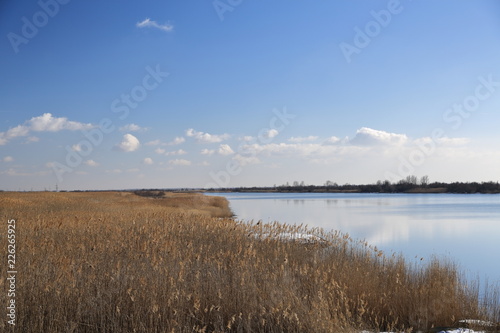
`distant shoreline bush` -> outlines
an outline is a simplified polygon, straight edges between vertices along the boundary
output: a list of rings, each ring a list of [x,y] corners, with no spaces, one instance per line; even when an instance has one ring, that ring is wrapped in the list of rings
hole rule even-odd
[[[450,183],[436,182],[423,184],[417,181],[416,178],[410,178],[410,180],[406,179],[395,183],[388,181],[379,181],[374,184],[362,184],[358,185],[352,184],[347,184],[341,185],[332,182],[328,182],[324,185],[307,185],[296,182],[292,185],[288,184],[284,185],[269,187],[245,187],[208,189],[207,192],[266,192],[289,193],[305,193],[309,192],[318,193],[443,193],[474,194],[478,193],[487,194],[496,194],[500,193],[500,182],[456,182]]]

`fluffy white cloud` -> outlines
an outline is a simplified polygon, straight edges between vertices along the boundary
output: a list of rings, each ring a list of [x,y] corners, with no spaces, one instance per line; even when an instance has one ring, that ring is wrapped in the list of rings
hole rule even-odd
[[[127,152],[132,152],[137,150],[140,146],[140,142],[136,137],[131,134],[125,134],[123,137],[122,142],[116,146],[116,148],[122,151]]]
[[[243,136],[243,137],[239,139],[242,141],[243,141],[247,142],[255,140],[255,138],[251,136]]]
[[[0,171],[0,174],[4,174],[10,176],[28,177],[37,176],[45,176],[51,173],[48,171],[43,171],[29,172],[17,171],[20,169],[10,168],[8,170]]]
[[[204,148],[201,152],[202,155],[207,155],[209,156],[214,154],[215,152],[215,150],[205,149]]]
[[[22,136],[27,136],[30,130],[30,128],[24,125],[19,125],[15,127],[10,129],[6,132],[5,137],[8,139],[10,139]]]
[[[146,131],[147,129],[148,128],[139,127],[141,126],[131,123],[133,124],[128,124],[119,128],[120,131],[125,132],[133,132]]]
[[[269,144],[253,144],[241,146],[238,152],[243,156],[259,157],[260,156],[277,156],[307,158],[324,158],[363,154],[367,152],[371,148],[351,145],[326,145],[319,143],[273,143]]]
[[[38,117],[34,117],[22,124],[10,129],[5,132],[0,132],[0,145],[5,145],[12,139],[17,137],[28,136],[30,132],[34,131],[37,132],[57,132],[63,130],[68,130],[72,131],[90,129],[96,126],[90,124],[86,124],[69,120],[65,117],[54,117],[51,113],[46,113]],[[28,138],[28,142],[34,142],[39,140],[36,137]]]
[[[238,154],[233,157],[233,160],[236,160],[239,164],[239,165],[243,166],[251,164],[257,164],[261,163],[260,159],[258,157],[254,156],[245,156]]]
[[[470,139],[466,138],[453,138],[445,137],[434,139],[433,139],[429,137],[423,137],[425,138],[421,138],[414,140],[414,143],[418,145],[424,145],[433,144],[441,146],[462,146],[467,144],[470,143]]]
[[[168,152],[163,153],[167,156],[184,155],[188,153],[182,149],[178,149],[180,150],[169,152]]]
[[[174,140],[166,144],[169,145],[176,145],[181,144],[185,142],[185,138],[183,137],[176,137]]]
[[[75,145],[72,145],[71,149],[73,150],[71,151],[80,152],[81,150],[81,146],[78,144],[74,144]]]
[[[151,146],[159,145],[164,146],[170,146],[177,145],[181,144],[185,142],[185,138],[183,137],[176,137],[175,139],[167,143],[162,143],[159,139],[151,141],[146,143],[146,145]]]
[[[155,153],[160,154],[160,155],[165,153],[166,151],[165,149],[161,148],[157,148],[156,150],[155,148]]]
[[[8,162],[13,162],[14,160],[15,159],[11,156],[7,156],[3,158],[2,161],[5,162],[10,163]]]
[[[218,154],[226,156],[229,155],[234,154],[234,152],[230,146],[226,144],[221,144],[218,150],[217,149]]]
[[[364,146],[367,145],[369,146],[374,145],[401,145],[405,144],[408,140],[407,136],[403,134],[399,134],[376,130],[365,127],[358,130],[354,138],[350,140],[351,144]]]
[[[14,138],[23,136],[27,136],[29,134],[30,128],[27,126],[23,125],[19,125],[15,127],[10,129],[6,132],[0,132],[0,145],[4,145],[8,143],[8,141]]]
[[[188,137],[192,137],[196,139],[199,143],[218,143],[228,139],[230,137],[228,134],[216,135],[202,132],[196,131],[193,129],[189,129],[185,132]]]
[[[267,139],[271,139],[275,137],[279,134],[279,131],[275,129],[271,129],[262,133],[262,137],[266,138]]]
[[[95,162],[97,161],[91,160],[86,160],[84,163],[85,165],[93,167],[99,166],[99,163]]]
[[[341,139],[335,136],[333,136],[327,139],[322,143],[325,145],[335,145],[341,143]]]
[[[40,132],[44,131],[55,132],[62,130],[69,130],[73,131],[93,128],[94,126],[90,124],[86,124],[78,122],[73,121],[69,121],[66,117],[60,117],[58,118],[53,116],[49,113],[46,113],[41,116],[33,118],[27,122],[30,126],[30,130]]]
[[[170,160],[168,163],[172,165],[181,166],[190,166],[192,164],[191,161],[183,159],[176,159],[174,160]]]
[[[140,22],[137,22],[136,25],[139,28],[147,28],[145,27],[155,28],[166,32],[170,32],[174,29],[173,25],[169,24],[160,24],[155,21],[148,18],[147,18]]]
[[[307,142],[316,141],[318,138],[318,136],[309,136],[307,137],[292,137],[287,140],[290,142],[296,143]]]
[[[143,164],[148,165],[152,165],[154,163],[152,158],[148,158],[150,157],[146,158],[143,160]]]

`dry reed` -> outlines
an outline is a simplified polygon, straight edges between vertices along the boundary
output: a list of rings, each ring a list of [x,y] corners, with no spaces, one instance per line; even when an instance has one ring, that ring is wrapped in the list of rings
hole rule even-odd
[[[345,234],[276,223],[246,223],[233,221],[226,199],[195,194],[167,194],[161,198],[147,198],[128,193],[107,192],[89,193],[0,193],[1,218],[17,220],[18,312],[16,332],[329,332],[370,330],[427,330],[435,326],[449,326],[462,319],[498,320],[498,295],[490,294],[489,304],[480,301],[478,289],[463,279],[453,263],[432,260],[423,266],[410,265],[399,255],[388,256],[365,243],[353,240]],[[312,240],[294,239],[288,235],[313,234]],[[1,320],[0,331],[8,331],[7,321]],[[0,304],[6,304],[6,293],[1,293]],[[0,279],[0,288],[4,289],[5,279]]]

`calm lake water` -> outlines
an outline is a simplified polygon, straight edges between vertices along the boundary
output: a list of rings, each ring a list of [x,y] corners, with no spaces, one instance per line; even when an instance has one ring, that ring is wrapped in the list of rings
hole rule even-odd
[[[401,253],[410,260],[428,259],[434,255],[450,259],[458,264],[469,277],[479,277],[493,283],[500,282],[500,195],[464,194],[371,194],[316,193],[213,193],[227,198],[238,219],[247,221],[251,220],[268,222],[277,221],[289,224],[306,224],[311,227],[320,227],[326,230],[337,230],[350,235],[356,239],[363,239],[385,251]]]

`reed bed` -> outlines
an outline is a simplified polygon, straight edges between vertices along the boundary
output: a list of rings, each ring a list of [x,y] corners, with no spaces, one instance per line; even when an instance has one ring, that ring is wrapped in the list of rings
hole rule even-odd
[[[453,263],[430,259],[421,264],[409,264],[400,255],[387,255],[366,243],[354,240],[345,234],[277,223],[241,222],[233,220],[226,199],[195,194],[167,194],[160,198],[150,198],[121,192],[75,193],[0,193],[1,220],[17,219],[17,318],[15,332],[334,332],[430,330],[434,326],[452,326],[459,320],[472,318],[485,321],[499,321],[498,293],[486,292],[489,298],[481,299],[477,284],[466,281]],[[0,331],[15,331],[4,320],[0,320]],[[6,293],[0,293],[0,304],[6,304]],[[5,289],[5,278],[0,280],[0,290]],[[312,235],[309,239],[289,235]],[[6,259],[3,255],[1,267],[6,267]],[[7,244],[2,237],[2,249]]]

